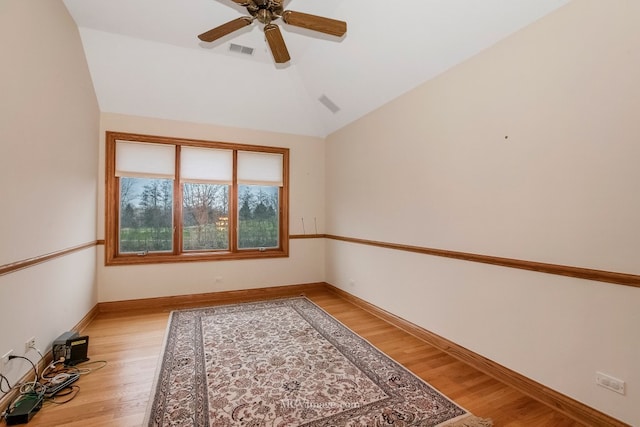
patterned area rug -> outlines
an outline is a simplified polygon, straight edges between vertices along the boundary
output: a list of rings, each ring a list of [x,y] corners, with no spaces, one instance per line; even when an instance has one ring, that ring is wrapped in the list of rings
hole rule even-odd
[[[165,340],[165,345],[144,426],[269,426],[365,426],[490,426],[491,422],[473,416],[364,340],[306,298],[293,298],[271,301],[221,306],[172,312]]]

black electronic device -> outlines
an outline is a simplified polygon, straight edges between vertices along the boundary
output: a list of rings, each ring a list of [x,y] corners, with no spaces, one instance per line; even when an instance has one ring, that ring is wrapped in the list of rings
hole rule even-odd
[[[81,336],[76,332],[69,331],[64,333],[55,340],[52,345],[52,354],[54,362],[62,360],[66,366],[71,366],[90,360],[87,356],[89,340],[89,336]]]
[[[22,396],[15,402],[13,406],[5,416],[6,425],[16,425],[28,423],[36,412],[42,407],[43,397],[42,395],[34,394],[28,394],[23,396]]]

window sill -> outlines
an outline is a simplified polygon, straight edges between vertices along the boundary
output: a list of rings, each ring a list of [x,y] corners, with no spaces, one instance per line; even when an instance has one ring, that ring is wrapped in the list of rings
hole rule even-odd
[[[247,260],[253,259],[278,258],[289,257],[288,252],[283,250],[267,250],[263,251],[246,251],[234,253],[230,252],[216,252],[215,254],[207,253],[187,253],[178,255],[170,254],[154,254],[140,255],[136,254],[128,255],[120,255],[113,257],[108,256],[105,260],[105,266],[130,265],[162,264],[167,263],[197,262],[216,261]]]

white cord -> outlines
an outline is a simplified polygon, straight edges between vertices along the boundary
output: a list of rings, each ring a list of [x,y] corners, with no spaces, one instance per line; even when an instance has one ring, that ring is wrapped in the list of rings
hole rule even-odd
[[[60,373],[51,378],[48,379],[49,383],[53,385],[62,383],[68,379],[72,375],[68,373]]]

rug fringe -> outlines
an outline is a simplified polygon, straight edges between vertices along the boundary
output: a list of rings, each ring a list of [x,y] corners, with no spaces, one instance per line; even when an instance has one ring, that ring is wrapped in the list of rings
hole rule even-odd
[[[494,425],[491,419],[486,419],[474,416],[469,416],[461,419],[456,420],[450,423],[446,423],[439,425],[442,427],[490,427]]]

